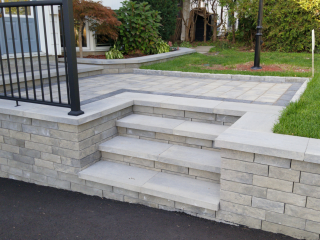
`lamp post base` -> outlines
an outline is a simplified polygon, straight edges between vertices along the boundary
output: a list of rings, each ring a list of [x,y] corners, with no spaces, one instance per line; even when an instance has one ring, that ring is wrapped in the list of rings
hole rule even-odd
[[[253,70],[259,70],[263,68],[261,67],[256,67],[254,66],[250,68]]]

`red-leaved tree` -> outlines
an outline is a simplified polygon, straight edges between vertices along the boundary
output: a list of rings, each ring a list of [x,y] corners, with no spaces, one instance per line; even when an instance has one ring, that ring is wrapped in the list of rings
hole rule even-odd
[[[74,14],[75,26],[79,27],[79,46],[80,58],[84,57],[83,56],[82,45],[82,38],[84,26],[87,21],[89,29],[96,34],[103,35],[107,38],[116,39],[118,36],[118,29],[117,27],[121,25],[121,22],[117,20],[115,12],[109,7],[103,6],[100,1],[96,2],[91,0],[73,0],[73,10]]]

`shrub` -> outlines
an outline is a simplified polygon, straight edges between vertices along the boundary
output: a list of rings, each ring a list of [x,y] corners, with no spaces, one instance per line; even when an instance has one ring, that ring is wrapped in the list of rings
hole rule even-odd
[[[159,34],[158,30],[160,25],[160,16],[158,12],[150,9],[152,8],[145,2],[139,3],[128,1],[122,2],[123,6],[117,11],[118,18],[122,23],[119,28],[119,38],[117,44],[121,51],[125,53],[130,54],[137,52],[141,52],[145,54],[153,53],[157,51],[156,44],[159,38]]]
[[[118,50],[114,44],[114,47],[107,52],[105,53],[106,59],[123,59],[124,57],[122,53],[120,53],[122,52]]]
[[[158,40],[156,43],[156,51],[154,53],[156,54],[165,53],[170,51],[170,46],[165,42],[161,39],[162,40]]]
[[[192,48],[192,46],[189,42],[185,41],[181,43],[180,46],[181,47]]]
[[[161,37],[165,40],[169,40],[171,36],[175,33],[176,24],[177,16],[179,10],[178,5],[178,1],[176,0],[134,0],[137,2],[141,2],[139,3],[145,2],[149,3],[152,9],[158,11],[159,11],[160,17],[162,18],[160,22],[162,26],[159,26],[159,32]]]

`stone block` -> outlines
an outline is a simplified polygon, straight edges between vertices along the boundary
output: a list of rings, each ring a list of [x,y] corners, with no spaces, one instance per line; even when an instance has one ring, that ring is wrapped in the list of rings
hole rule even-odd
[[[58,175],[57,171],[50,169],[33,165],[33,170],[35,173],[42,174],[46,176],[54,178],[58,178]]]
[[[10,115],[4,114],[1,113],[0,116],[0,120],[9,121],[10,121]]]
[[[213,145],[213,141],[209,140],[200,139],[196,138],[192,138],[188,137],[186,139],[186,143],[189,144],[202,146],[207,147],[212,147]]]
[[[30,149],[36,150],[42,152],[52,153],[52,147],[44,144],[36,143],[28,141],[26,141],[25,144],[25,148]]]
[[[318,198],[320,198],[320,187],[312,186],[298,183],[294,183],[294,188],[293,192],[297,194]]]
[[[65,132],[63,131],[53,129],[49,129],[49,136],[52,138],[60,139],[69,141],[73,141],[75,142],[79,141],[78,134],[76,133]]]
[[[306,204],[306,196],[303,196],[296,194],[284,192],[271,189],[268,189],[267,194],[267,199],[278,202],[286,203],[298,206],[304,207]]]
[[[61,131],[76,133],[80,132],[79,126],[67,124],[62,123],[58,123],[58,128],[56,128],[60,130]],[[55,127],[54,129],[56,129]],[[86,128],[85,130],[87,130]]]
[[[83,185],[85,185],[85,180],[80,179],[77,175],[69,174],[61,172],[58,172],[59,179],[65,181],[76,183]]]
[[[252,200],[252,207],[254,207],[262,209],[279,213],[283,213],[284,211],[284,203],[283,203],[272,201],[265,199],[253,197]]]
[[[300,171],[293,170],[291,169],[287,169],[270,166],[269,169],[269,177],[274,178],[290,181],[295,182],[299,182],[300,176]]]
[[[54,169],[53,162],[47,161],[40,159],[35,158],[35,165],[41,167],[52,169]]]
[[[133,198],[137,198],[139,197],[139,193],[137,192],[125,189],[116,187],[113,187],[113,191],[114,193],[126,196],[129,196]]]
[[[261,229],[261,220],[254,218],[246,216],[233,213],[225,211],[221,211],[221,210],[216,213],[216,218],[227,222],[234,223],[241,225],[247,226],[251,228],[260,229]]]
[[[0,178],[8,178],[9,176],[10,175],[6,172],[0,171]]]
[[[54,163],[54,167],[56,171],[57,169],[57,171],[71,174],[78,174],[78,173],[80,170],[80,168],[70,167],[72,166],[67,166],[62,164]]]
[[[287,214],[296,217],[313,221],[318,222],[320,222],[320,211],[317,211],[312,209],[286,204],[285,207],[285,214]]]
[[[124,155],[124,160],[122,161],[127,162],[135,164],[144,166],[152,168],[156,167],[155,166],[155,162],[153,161],[140,158],[125,156]]]
[[[23,140],[30,140],[31,136],[29,133],[19,132],[10,130],[10,137],[13,138]]]
[[[41,156],[41,155],[40,151],[33,150],[31,149],[23,148],[19,148],[19,154],[24,156],[28,156],[34,158],[40,158]]]
[[[189,175],[195,176],[208,179],[216,180],[216,181],[220,180],[220,175],[221,174],[217,173],[206,171],[190,168],[189,169]]]
[[[154,108],[154,113],[157,114],[166,115],[180,117],[185,117],[185,112],[181,110],[168,109],[162,108]]]
[[[31,134],[31,140],[33,142],[39,143],[51,146],[59,146],[60,144],[60,140],[48,137],[41,136],[37,135]],[[29,139],[25,139],[28,140],[30,140],[30,138],[29,136]],[[30,136],[30,133],[29,135]]]
[[[216,119],[216,114],[212,113],[205,113],[197,112],[185,111],[185,117],[188,118],[197,119],[206,120],[215,121]]]
[[[308,197],[307,199],[307,203],[306,207],[309,208],[320,211],[320,199],[312,198],[313,197]]]
[[[121,134],[126,134],[127,130],[127,128],[121,127],[117,127],[118,133]]]
[[[270,222],[287,226],[304,230],[305,229],[306,221],[306,220],[299,218],[293,217],[285,214],[281,214],[273,212],[268,212],[267,210],[266,215],[266,221]]]
[[[139,199],[149,202],[151,202],[164,206],[170,207],[174,207],[175,203],[175,202],[170,200],[158,197],[145,194],[139,193]]]
[[[29,125],[31,124],[31,120],[32,119],[23,117],[11,115],[10,117],[10,121],[16,123],[20,123]]]
[[[30,125],[22,125],[22,128],[23,132],[42,136],[50,137],[50,129],[44,128],[42,127],[38,127]]]
[[[151,138],[155,138],[156,134],[155,132],[145,131],[144,130],[132,129],[127,128],[127,134],[130,135],[134,135],[142,137]]]
[[[221,180],[221,190],[235,192],[247,195],[255,196],[261,198],[266,198],[267,196],[267,188],[258,187],[256,186],[239,183],[223,180]]]
[[[311,163],[302,161],[298,161],[292,160],[291,168],[294,170],[297,170],[303,172],[307,172],[311,173],[320,174],[320,164]]]
[[[57,163],[61,163],[61,157],[58,155],[56,155],[48,153],[42,152],[41,155],[41,159],[52,162]]]
[[[45,175],[31,172],[23,171],[23,177],[34,180],[40,182],[47,182],[47,177]]]
[[[0,128],[0,135],[3,136],[10,136],[10,133],[8,129],[6,129]]]
[[[28,164],[34,164],[34,158],[28,156],[24,156],[17,154],[13,154],[13,160]]]
[[[307,220],[306,222],[306,226],[305,230],[311,232],[315,233],[320,234],[320,223],[316,222],[310,221]]]
[[[199,207],[191,205],[178,202],[175,202],[174,208],[175,206],[175,208],[190,212],[200,214],[202,215],[203,214],[211,216],[215,216],[215,211]]]
[[[230,170],[225,169],[221,169],[221,179],[222,179],[235,182],[243,183],[248,184],[252,184],[253,182],[253,174],[246,173]]]
[[[11,145],[5,144],[1,144],[3,152],[4,151],[14,153],[19,154],[19,147]]]
[[[259,164],[242,161],[235,160],[223,158],[221,158],[221,168],[223,168],[231,170],[240,171],[242,172],[256,174],[254,175],[268,176],[268,166],[266,165]]]
[[[58,127],[58,123],[54,122],[40,120],[34,119],[32,119],[32,125],[34,126],[46,128],[53,129],[59,129]]]
[[[8,152],[0,150],[0,158],[13,159],[14,157],[13,158],[13,153]]]
[[[102,152],[102,158],[105,159],[110,159],[119,161],[123,161],[124,160],[124,156],[119,154],[110,153],[106,152]]]
[[[231,202],[243,205],[251,206],[252,196],[250,196],[233,192],[228,191],[220,190],[220,199],[230,202]]]
[[[300,182],[304,184],[312,185],[316,186],[320,186],[320,175],[318,174],[314,174],[303,172],[301,172],[301,175]]]
[[[134,198],[129,196],[124,196],[124,202],[126,202],[134,204],[139,204],[154,208],[158,208],[158,204],[150,202],[145,201],[138,198]]]
[[[233,116],[225,115],[217,114],[216,117],[216,121],[227,123],[234,123],[240,118],[237,116]]]
[[[136,112],[150,113],[154,113],[153,107],[144,106],[134,105],[133,107],[133,111]]]
[[[7,144],[19,147],[23,147],[24,149],[25,145],[25,140],[17,139],[9,137],[4,137],[3,140],[4,140],[3,142]],[[0,139],[2,137],[1,135]]]
[[[250,162],[253,162],[254,158],[254,153],[251,153],[239,151],[226,149],[221,149],[221,157],[223,158],[239,160]]]
[[[103,196],[102,194],[102,190],[93,188],[91,187],[86,186],[74,183],[71,183],[71,190],[74,191],[83,193],[89,195],[97,196],[101,197]]]
[[[282,158],[270,156],[263,155],[259,154],[255,154],[255,157],[254,162],[267,165],[279,167],[286,168],[290,168],[291,162],[291,160],[289,159]]]
[[[319,235],[305,231],[298,229],[293,228],[282,225],[277,224],[268,222],[266,221],[262,221],[262,230],[275,233],[278,233],[290,236],[296,238],[301,239],[305,239],[314,240],[319,239]]]
[[[170,171],[175,172],[186,174],[188,174],[188,172],[189,172],[187,167],[184,167],[170,164],[159,162],[155,162],[155,168],[162,169]],[[189,174],[192,175],[194,174]]]
[[[60,144],[59,147],[68,149],[76,151],[80,151],[80,143],[78,142],[74,142],[67,140],[60,140]],[[83,146],[87,144],[91,146],[92,145],[94,144],[92,138],[89,138],[89,139],[82,141],[81,144],[83,148],[85,148],[88,146]]]
[[[21,123],[17,123],[13,122],[2,121],[2,128],[16,131],[21,132],[22,130],[22,125]]]
[[[265,213],[266,211],[261,209],[255,208],[249,206],[245,206],[233,203],[227,202],[223,200],[221,201],[220,202],[220,209],[225,211],[232,212],[237,214],[251,217],[256,218],[261,220],[265,220]]]
[[[261,187],[263,187],[278,190],[286,192],[292,192],[293,186],[293,182],[285,181],[283,180],[266,177],[255,175],[253,177],[253,185]]]
[[[85,183],[88,187],[94,188],[96,189],[100,189],[104,191],[107,191],[112,192],[112,186],[111,186],[104,184],[99,183],[86,180]]]
[[[103,197],[105,198],[114,200],[119,201],[124,201],[124,197],[123,195],[112,192],[107,191],[103,191]]]
[[[12,160],[8,160],[7,165],[14,168],[20,169],[26,171],[32,172],[32,165],[23,163],[21,162],[16,161]]]
[[[1,158],[0,156],[0,165],[8,165],[8,160],[4,158]]]
[[[64,181],[57,179],[49,177],[48,178],[48,184],[54,187],[55,187],[63,189],[70,190],[71,188],[71,183],[67,181]],[[78,190],[73,190],[76,191]]]
[[[75,151],[67,149],[60,148],[56,147],[53,147],[52,152],[54,155],[58,155],[58,156],[71,158],[78,159],[80,158],[80,153],[79,151]]]
[[[116,127],[116,120],[114,119],[112,120],[110,120],[91,129],[89,129],[79,134],[79,139],[85,139],[94,135],[105,131],[114,127]]]

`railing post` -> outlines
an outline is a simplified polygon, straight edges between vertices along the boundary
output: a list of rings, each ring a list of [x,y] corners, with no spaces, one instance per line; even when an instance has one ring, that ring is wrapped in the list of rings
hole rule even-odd
[[[71,110],[68,115],[78,116],[85,113],[81,109],[80,103],[79,82],[78,80],[77,61],[74,30],[73,6],[73,0],[62,0],[63,4],[62,5],[64,21],[64,26],[65,42],[66,46],[65,46],[67,57],[67,67],[69,82],[70,92]]]

